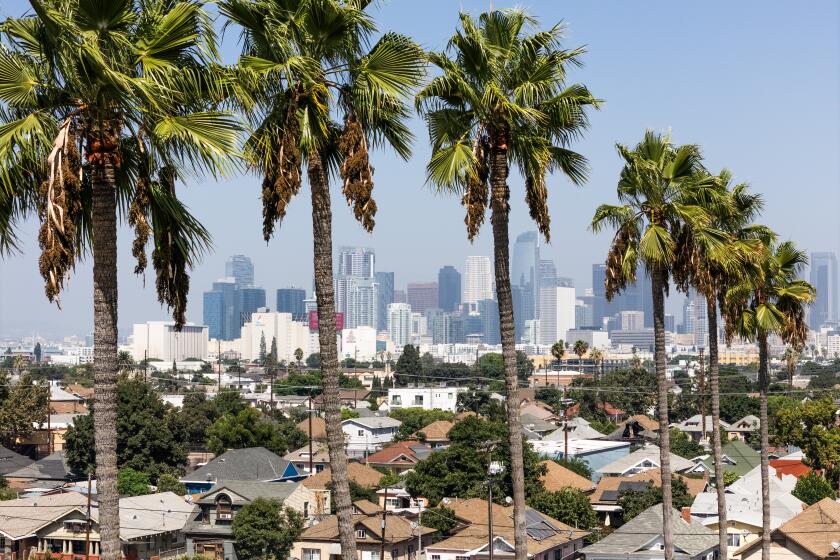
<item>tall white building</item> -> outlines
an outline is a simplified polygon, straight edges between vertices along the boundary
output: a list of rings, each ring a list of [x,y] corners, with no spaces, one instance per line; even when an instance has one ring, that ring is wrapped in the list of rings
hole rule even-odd
[[[700,347],[705,347],[708,345],[709,331],[707,309],[706,301],[704,296],[692,288],[688,293],[684,310],[684,329],[686,334],[692,335],[693,345]]]
[[[620,329],[626,331],[630,330],[635,331],[644,329],[644,312],[640,311],[621,311],[619,314]]]
[[[373,249],[362,247],[340,247],[337,262],[337,276],[356,276],[360,277],[371,278],[375,276],[375,253]]]
[[[493,288],[493,269],[491,263],[490,258],[486,256],[467,256],[465,263],[463,278],[462,304],[477,304],[477,302],[484,300],[494,300],[495,296]]]
[[[364,278],[352,276],[347,279],[346,306],[344,310],[345,314],[345,326],[352,328],[363,326],[368,326],[375,329],[377,324],[378,283],[372,278]]]
[[[208,327],[204,325],[196,325],[188,322],[180,332],[176,331],[172,321],[150,321],[145,323],[133,325],[133,341],[131,353],[135,361],[139,361],[145,358],[161,360],[165,362],[182,361],[192,357],[201,360],[206,359],[208,351]]]
[[[259,357],[261,341],[264,337],[268,351],[271,347],[272,339],[276,337],[277,345],[277,360],[295,361],[294,352],[299,347],[306,356],[318,351],[317,347],[313,347],[313,342],[317,338],[311,337],[308,324],[303,322],[295,322],[291,313],[281,313],[269,311],[264,308],[252,314],[251,321],[245,323],[242,329],[240,344],[241,358],[247,360],[254,360]]]
[[[567,331],[575,328],[575,318],[576,296],[574,287],[555,287],[542,289],[542,310],[540,318],[540,343],[550,345],[559,340],[566,340]]]
[[[352,358],[361,361],[367,361],[375,359],[376,355],[376,342],[377,334],[374,328],[366,326],[362,327],[343,329],[341,333],[341,344],[340,359]]]
[[[389,337],[393,342],[397,349],[402,350],[403,346],[409,343],[411,339],[412,313],[410,305],[403,303],[393,303],[388,305],[388,329]]]

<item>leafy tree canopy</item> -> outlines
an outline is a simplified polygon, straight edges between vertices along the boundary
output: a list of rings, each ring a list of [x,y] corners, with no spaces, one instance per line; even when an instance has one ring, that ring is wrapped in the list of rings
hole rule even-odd
[[[406,344],[395,366],[395,381],[398,386],[405,386],[422,381],[423,371],[423,365],[421,361],[418,348],[410,344]]]
[[[453,413],[437,409],[427,410],[416,408],[403,408],[394,410],[389,416],[402,422],[397,434],[397,439],[405,439],[424,427],[435,421],[442,420],[447,420],[451,421],[454,417]]]
[[[422,526],[437,530],[437,535],[441,537],[446,537],[451,535],[456,527],[460,524],[453,510],[442,505],[438,505],[437,507],[428,509],[423,511],[420,516],[420,522]]]
[[[620,492],[618,503],[623,508],[623,519],[625,523],[629,521],[648,508],[654,505],[662,503],[662,488],[651,483],[650,487],[643,491],[628,490]],[[672,487],[673,507],[678,510],[684,507],[688,507],[692,505],[694,498],[689,494],[688,489],[684,481],[679,478],[674,477],[672,480]]]
[[[12,385],[7,371],[0,371],[0,443],[9,448],[15,447],[21,439],[28,437],[34,430],[34,424],[45,424],[47,419],[48,388],[44,383],[33,384],[31,376],[28,372],[21,374],[19,381]]]
[[[587,462],[579,457],[572,456],[567,459],[563,458],[554,460],[557,464],[572,471],[581,476],[588,479],[592,479],[592,472],[591,468]]]
[[[157,490],[159,493],[168,492],[172,492],[180,496],[186,495],[187,491],[185,486],[174,474],[166,473],[159,476],[157,483]]]
[[[137,471],[129,467],[119,469],[117,479],[118,491],[121,496],[128,496],[126,497],[145,495],[151,493],[149,475],[144,472]]]
[[[235,414],[229,413],[222,416],[211,425],[207,431],[208,437],[207,447],[215,454],[219,454],[228,449],[237,449],[262,446],[280,455],[303,446],[308,441],[305,434],[290,421],[273,422],[268,420],[264,420],[260,412],[253,408],[247,407]]]
[[[831,398],[827,397],[819,400],[813,400],[781,407],[775,415],[775,441],[781,445],[793,445],[802,449],[805,455],[807,464],[816,469],[827,469],[840,464],[840,427],[836,423],[836,415],[837,407]]]
[[[289,508],[283,508],[279,502],[263,498],[258,498],[244,506],[237,512],[232,525],[232,531],[235,539],[237,555],[244,560],[262,560],[287,558],[289,551],[304,529],[304,520],[301,514]]]
[[[705,454],[704,448],[679,429],[671,428],[670,433],[671,452],[681,457],[689,459]]]
[[[598,525],[598,516],[592,508],[589,498],[578,489],[567,487],[555,492],[542,492],[530,497],[528,501],[529,505],[539,511],[570,526],[588,530]]]
[[[815,473],[810,473],[799,478],[791,494],[808,505],[811,505],[825,498],[836,499],[837,496],[829,481],[825,478]]]

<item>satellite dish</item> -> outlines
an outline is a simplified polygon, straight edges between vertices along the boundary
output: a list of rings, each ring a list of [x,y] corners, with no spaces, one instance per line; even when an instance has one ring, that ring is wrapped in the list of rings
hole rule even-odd
[[[840,542],[832,541],[831,544],[832,547],[835,552],[839,550],[837,549],[840,549]]]
[[[513,500],[510,496],[506,496],[508,497],[505,497],[505,503],[509,505],[512,504]]]

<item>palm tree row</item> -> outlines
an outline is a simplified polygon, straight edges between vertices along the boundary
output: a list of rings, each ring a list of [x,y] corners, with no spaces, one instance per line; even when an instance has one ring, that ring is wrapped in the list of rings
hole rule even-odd
[[[263,237],[268,242],[302,185],[304,164],[311,196],[315,280],[329,456],[343,558],[357,557],[340,415],[333,279],[330,180],[338,180],[357,221],[370,233],[376,222],[370,149],[388,147],[407,160],[413,137],[407,125],[411,95],[427,125],[433,153],[427,167],[428,182],[442,191],[458,194],[465,208],[467,236],[472,242],[490,209],[506,386],[513,492],[516,559],[527,558],[523,455],[509,266],[509,173],[513,165],[524,179],[526,204],[541,233],[550,241],[547,177],[557,171],[576,184],[586,181],[589,165],[571,146],[589,126],[587,111],[601,105],[583,84],[567,84],[567,68],[580,65],[584,49],[563,49],[560,24],[543,31],[522,9],[490,11],[474,18],[464,13],[444,52],[425,52],[410,38],[393,33],[378,34],[367,0],[219,0],[221,16],[241,30],[241,57],[233,67],[220,64],[212,21],[199,0],[30,0],[32,13],[2,22],[0,53],[0,249],[5,255],[18,249],[17,225],[32,216],[40,218],[40,266],[48,299],[57,301],[65,279],[83,256],[93,257],[96,457],[104,560],[119,558],[116,464],[117,289],[116,242],[118,220],[134,228],[135,273],[145,272],[149,242],[159,300],[173,310],[176,328],[184,325],[190,268],[210,243],[209,234],[176,197],[176,181],[199,174],[222,175],[243,167],[262,178]],[[729,188],[729,174],[709,175],[696,146],[673,146],[670,140],[649,132],[636,148],[618,147],[625,164],[617,187],[622,206],[601,206],[593,219],[593,229],[617,228],[608,257],[607,294],[610,298],[635,280],[640,260],[653,285],[664,511],[669,512],[671,499],[664,336],[664,299],[672,277],[679,289],[693,287],[706,295],[712,332],[720,308],[729,333],[756,338],[763,349],[762,430],[766,440],[766,336],[777,332],[795,347],[802,341],[801,305],[813,294],[794,279],[803,258],[792,246],[782,245],[771,256],[772,232],[750,224],[761,203],[741,186]],[[717,339],[710,347],[717,480],[721,480],[720,459]],[[672,516],[665,515],[666,559],[673,556]],[[435,77],[423,84],[428,64],[435,68]],[[722,548],[725,544],[725,510],[721,509]],[[580,359],[588,350],[581,342],[574,349]],[[551,352],[559,360],[566,351],[562,344]],[[596,368],[603,355],[592,349]]]

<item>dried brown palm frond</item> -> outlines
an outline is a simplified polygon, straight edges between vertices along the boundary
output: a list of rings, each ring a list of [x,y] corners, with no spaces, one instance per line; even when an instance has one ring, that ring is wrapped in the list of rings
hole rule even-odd
[[[59,130],[53,149],[48,158],[48,179],[42,182],[39,190],[41,223],[38,239],[42,251],[39,261],[39,270],[45,281],[45,291],[49,301],[58,301],[59,295],[63,288],[64,279],[75,264],[77,243],[76,234],[76,219],[82,207],[81,196],[81,159],[77,146],[77,138],[71,121],[67,120]]]
[[[340,175],[342,179],[342,191],[347,200],[348,205],[352,205],[355,218],[360,222],[366,231],[371,232],[375,224],[374,216],[377,210],[376,204],[372,197],[373,181],[373,169],[369,161],[368,148],[362,125],[354,115],[348,114],[345,119],[344,127],[338,142],[338,147],[343,159],[340,169]]]
[[[543,234],[546,242],[550,242],[550,218],[548,206],[548,193],[544,176],[528,176],[525,181],[526,191],[526,203],[529,209],[530,216],[537,223],[539,231]]]
[[[631,242],[631,234],[628,228],[621,228],[617,231],[609,250],[606,262],[605,287],[605,294],[608,301],[611,301],[614,296],[625,289],[628,283],[633,284],[636,280],[636,268],[633,263],[628,262],[628,249],[632,249]]]
[[[293,197],[299,192],[301,185],[301,171],[300,128],[297,115],[297,102],[291,102],[288,107],[283,127],[279,132],[280,136],[280,147],[275,156],[274,165],[270,167],[271,171],[265,175],[262,186],[263,218],[263,234],[266,241],[270,239],[273,233],[276,222],[281,221],[285,217],[288,205]]]
[[[181,225],[178,220],[158,218],[155,222],[155,248],[151,257],[156,274],[156,289],[159,302],[168,306],[172,311],[176,330],[181,330],[184,324],[190,278],[186,271],[188,266],[188,254],[180,236]],[[160,203],[175,203],[175,173],[172,168],[164,167],[159,174],[159,182],[161,198]]]
[[[143,274],[147,265],[147,259],[145,249],[152,230],[148,220],[148,215],[150,200],[150,180],[147,162],[143,159],[135,190],[129,209],[128,218],[129,225],[134,228],[135,236],[132,246],[132,254],[135,258],[137,263],[134,270],[135,274]]]
[[[467,227],[468,239],[473,241],[484,221],[489,199],[488,183],[489,167],[487,162],[488,152],[488,147],[485,140],[476,139],[473,145],[473,159],[475,163],[466,181],[466,188],[461,202],[466,208],[465,223]]]

